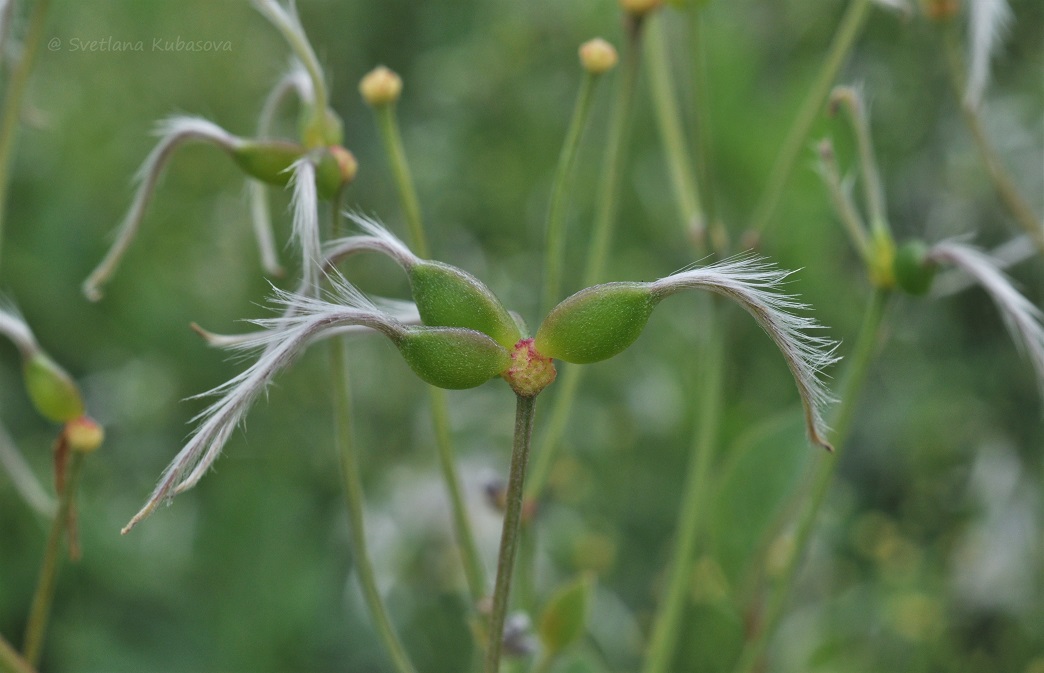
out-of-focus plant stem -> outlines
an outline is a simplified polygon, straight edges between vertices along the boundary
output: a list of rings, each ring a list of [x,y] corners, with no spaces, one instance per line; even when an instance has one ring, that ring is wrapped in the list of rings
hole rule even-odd
[[[374,627],[387,650],[397,673],[417,673],[393,626],[377,586],[374,568],[367,549],[364,515],[364,499],[356,449],[354,445],[350,420],[351,411],[349,378],[344,349],[343,339],[333,339],[330,345],[330,353],[336,435],[336,443],[341,467],[355,566],[364,598],[373,619]]]
[[[876,288],[868,302],[861,329],[852,353],[846,358],[847,371],[831,436],[835,454],[821,453],[809,490],[805,495],[806,503],[798,519],[790,552],[760,623],[760,627],[747,642],[734,669],[737,673],[752,673],[757,670],[758,664],[780,621],[792,587],[815,525],[818,515],[849,433],[858,406],[859,396],[874,356],[879,346],[881,328],[891,292]]]
[[[486,575],[473,531],[456,463],[456,453],[452,439],[446,395],[443,390],[428,385],[428,392],[440,469],[450,501],[456,537],[460,548],[464,573],[473,602],[478,602],[487,594]],[[409,242],[414,251],[423,258],[431,258],[417,194],[402,142],[394,105],[390,103],[373,107],[384,147],[394,178],[408,226]]]
[[[666,673],[670,669],[684,608],[690,594],[687,589],[692,576],[691,569],[699,535],[705,526],[704,517],[707,505],[708,480],[715,452],[722,404],[722,383],[724,364],[724,342],[720,323],[714,319],[715,306],[713,301],[707,301],[702,321],[708,335],[696,359],[701,365],[701,386],[697,404],[698,420],[684,488],[672,555],[669,562],[667,580],[655,620],[643,669],[643,673]]]
[[[12,71],[4,95],[3,109],[0,113],[0,259],[2,259],[2,252],[6,214],[10,167],[13,160],[13,153],[25,92],[40,44],[49,7],[51,0],[36,0],[30,12],[26,35],[19,58]]]
[[[67,469],[64,487],[59,495],[58,509],[52,522],[44,554],[39,578],[32,602],[28,619],[23,650],[25,660],[33,667],[39,665],[53,601],[62,550],[62,537],[67,531],[85,456],[83,452],[73,451]]]
[[[7,640],[0,636],[0,669],[6,673],[35,673],[35,669],[23,658]]]
[[[780,200],[813,125],[846,58],[850,52],[869,14],[871,0],[851,0],[847,10],[841,21],[829,50],[811,87],[808,91],[797,116],[788,131],[752,219],[751,230],[758,233],[763,232],[773,217]]]

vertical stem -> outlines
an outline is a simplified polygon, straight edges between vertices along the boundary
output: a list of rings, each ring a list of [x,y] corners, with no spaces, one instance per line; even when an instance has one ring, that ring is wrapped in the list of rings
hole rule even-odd
[[[724,224],[718,216],[715,197],[715,182],[712,170],[714,150],[709,100],[711,96],[707,74],[705,31],[703,25],[703,8],[697,5],[692,8],[691,38],[693,57],[693,79],[696,120],[696,155],[697,181],[703,188],[705,216],[709,223],[712,246],[720,253],[727,247],[727,234]]]
[[[596,76],[585,71],[556,169],[549,206],[546,234],[545,270],[543,294],[543,312],[550,310],[559,298],[565,245],[564,209],[567,194],[572,183],[573,170],[581,139],[589,115]]]
[[[34,667],[29,664],[6,639],[0,636],[0,670],[10,673],[35,673]]]
[[[598,208],[584,275],[584,286],[599,283],[608,257],[617,208],[625,157],[625,146],[628,135],[641,54],[642,36],[644,20],[640,19],[630,19],[627,47],[623,58],[622,71],[611,119],[598,198]]]
[[[409,231],[410,243],[416,253],[423,258],[430,258],[430,251],[425,235],[419,202],[405,154],[399,129],[395,116],[395,104],[385,104],[374,108],[379,129],[392,170],[403,208]]]
[[[1027,234],[1042,253],[1044,253],[1044,222],[1038,219],[1029,205],[1022,197],[1011,175],[1005,168],[1001,158],[987,136],[977,109],[965,102],[962,81],[963,74],[957,42],[953,29],[949,29],[945,37],[946,55],[952,83],[964,118],[978,150],[982,161],[1002,203],[1017,223]]]
[[[415,673],[415,669],[393,626],[377,586],[374,569],[367,549],[364,516],[364,501],[356,451],[355,451],[350,420],[350,396],[349,379],[343,339],[334,339],[330,345],[330,353],[336,435],[336,444],[339,456],[347,506],[355,565],[364,598],[373,619],[373,625],[386,648],[398,673]]]
[[[736,673],[751,673],[755,670],[780,620],[822,504],[855,415],[859,396],[878,346],[886,306],[890,295],[887,290],[876,289],[870,299],[853,353],[848,360],[848,369],[831,438],[836,450],[834,454],[821,453],[808,497],[808,501],[797,523],[793,547],[764,616],[760,630],[746,644],[735,669]]]
[[[701,232],[705,224],[705,214],[701,204],[698,186],[692,167],[693,163],[687,148],[688,142],[682,129],[676,93],[672,82],[663,25],[664,13],[660,11],[660,16],[653,18],[647,34],[647,64],[654,108],[662,141],[661,146],[666,156],[670,179],[683,225],[690,231]]]
[[[16,134],[21,114],[24,95],[28,81],[42,37],[50,0],[36,0],[29,15],[27,32],[20,57],[12,72],[4,98],[3,108],[0,114],[0,250],[2,250],[5,216],[9,183],[9,174]]]
[[[507,612],[512,575],[519,537],[523,499],[524,483],[535,413],[535,397],[517,396],[515,426],[507,493],[496,580],[488,634],[488,646],[484,673],[497,673],[499,669],[504,624]]]
[[[53,601],[62,547],[61,540],[66,530],[80,477],[85,454],[77,451],[72,456],[67,471],[65,486],[59,497],[58,509],[52,523],[43,559],[39,578],[29,614],[23,650],[24,657],[29,664],[34,667],[39,664]]]
[[[752,231],[763,232],[773,216],[811,129],[838,73],[859,34],[869,12],[871,0],[852,0],[842,19],[823,64],[812,86],[808,91],[796,118],[790,127],[773,167],[767,185],[752,219]]]
[[[720,331],[714,320],[714,303],[708,302],[705,320],[708,336],[698,360],[706,365],[706,369],[701,376],[701,393],[698,401],[699,419],[685,484],[674,549],[670,562],[667,581],[654,625],[649,648],[643,669],[643,673],[666,673],[670,668],[684,607],[690,594],[687,590],[698,537],[704,527],[703,515],[706,508],[706,496],[708,489],[708,477],[714,454],[722,403],[722,383],[724,364],[724,346]]]
[[[455,452],[452,440],[446,396],[441,389],[429,386],[429,396],[440,468],[450,501],[455,533],[461,553],[463,568],[473,602],[477,602],[486,595],[486,574],[474,535],[455,461]],[[425,233],[419,201],[403,146],[393,103],[374,107],[374,111],[386,153],[388,157],[407,222],[410,245],[419,256],[429,258],[430,252]]]

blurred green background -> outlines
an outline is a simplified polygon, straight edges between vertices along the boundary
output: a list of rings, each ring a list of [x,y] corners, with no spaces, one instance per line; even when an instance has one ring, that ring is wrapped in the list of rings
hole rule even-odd
[[[262,100],[289,60],[280,36],[244,1],[54,0],[14,163],[0,290],[16,301],[43,345],[83,383],[91,414],[107,427],[107,443],[87,464],[80,500],[83,561],[63,567],[42,671],[389,671],[356,586],[332,439],[326,353],[314,348],[277,380],[206,479],[124,538],[118,534],[182,443],[205,400],[184,398],[211,389],[245,366],[199,341],[189,322],[227,333],[269,313],[240,174],[219,151],[194,145],[179,152],[165,175],[138,237],[100,304],[86,303],[78,286],[103,253],[132,196],[130,179],[151,147],[154,123],[174,113],[201,114],[237,134],[250,135]],[[983,292],[971,290],[943,300],[898,299],[817,536],[771,656],[780,671],[1044,671],[1044,432],[1037,386]],[[300,2],[299,12],[327,73],[360,173],[346,201],[405,235],[403,219],[371,115],[355,89],[361,75],[383,62],[406,81],[398,112],[437,258],[470,270],[536,326],[543,229],[550,183],[578,84],[577,46],[594,35],[622,43],[619,12],[613,0]],[[662,583],[694,427],[696,299],[675,299],[655,315],[638,344],[612,361],[589,367],[540,520],[540,595],[584,569],[599,574],[590,636],[558,670],[636,670]],[[696,564],[675,671],[730,671],[764,558],[773,559],[776,519],[818,455],[804,440],[797,397],[782,360],[747,315],[732,309],[719,328],[728,330],[725,408],[710,527]],[[422,672],[460,672],[472,656],[467,604],[437,470],[424,389],[385,341],[375,338],[352,342],[351,363],[368,502],[368,532],[394,618]],[[868,100],[892,224],[899,237],[941,238],[970,232],[985,247],[1003,242],[1016,232],[986,177],[949,86],[937,28],[915,12],[906,18],[876,7],[840,81],[861,84]],[[845,2],[711,2],[704,11],[716,202],[737,241],[765,184],[780,142],[823,58]],[[812,168],[811,148],[801,161],[761,250],[785,268],[802,268],[789,284],[848,352],[869,287]],[[640,88],[611,269],[613,280],[653,280],[696,261],[673,201],[644,76]],[[1044,4],[1014,0],[1015,23],[996,59],[985,111],[988,130],[1037,214],[1044,212]],[[495,382],[450,396],[459,461],[492,574],[500,519],[483,502],[483,485],[506,475],[513,407],[510,389]],[[19,643],[47,529],[0,475],[0,633]],[[578,289],[611,98],[612,77],[600,86],[570,205],[568,292]],[[0,414],[42,480],[49,484],[51,444],[57,430],[34,415],[22,390],[15,349],[0,343]],[[365,258],[350,276],[367,293],[406,297],[403,275],[386,260]],[[683,102],[692,110],[686,15],[664,12]],[[820,119],[812,137],[834,136],[845,168],[854,166],[850,134],[840,121]],[[1040,258],[1010,270],[1035,305],[1044,299]],[[199,53],[152,47],[176,39],[228,41],[230,51]],[[279,242],[289,237],[286,195],[272,192]],[[142,51],[84,51],[92,40],[142,42]],[[292,288],[297,252],[281,250],[292,277],[275,283]]]

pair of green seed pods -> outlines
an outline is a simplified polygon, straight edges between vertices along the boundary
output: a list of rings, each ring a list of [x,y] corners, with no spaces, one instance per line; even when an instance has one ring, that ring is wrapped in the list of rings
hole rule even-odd
[[[437,387],[458,389],[474,387],[497,376],[504,377],[519,396],[534,396],[555,379],[552,358],[578,364],[592,363],[612,357],[627,348],[640,334],[658,300],[647,283],[611,283],[588,288],[569,297],[552,310],[531,339],[525,335],[524,328],[483,283],[465,271],[441,262],[420,260],[405,265],[415,303],[424,327],[410,328],[394,339],[408,364],[419,377]]]

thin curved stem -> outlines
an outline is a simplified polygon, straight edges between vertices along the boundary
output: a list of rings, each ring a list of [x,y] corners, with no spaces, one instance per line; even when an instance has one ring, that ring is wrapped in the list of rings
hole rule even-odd
[[[616,207],[624,161],[624,150],[639,69],[643,20],[631,25],[628,45],[623,58],[622,77],[619,83],[610,126],[599,192],[598,212],[588,251],[584,281],[586,287],[600,282],[608,256],[612,229],[616,216]],[[531,485],[527,490],[527,497],[538,498],[544,485],[558,450],[583,371],[572,365],[561,375],[548,429],[542,437],[541,448],[537,456]]]
[[[59,497],[58,509],[52,523],[43,559],[39,578],[29,614],[23,650],[25,660],[34,667],[39,664],[53,601],[62,548],[62,538],[67,529],[85,457],[83,452],[72,452],[64,487]]]
[[[374,110],[385,151],[388,156],[408,227],[411,247],[421,258],[430,259],[430,250],[425,234],[419,201],[403,146],[401,135],[393,104],[386,104],[375,107]]]
[[[13,159],[13,151],[22,109],[23,98],[41,41],[49,7],[51,0],[36,0],[29,15],[27,31],[20,58],[14,68],[5,94],[3,108],[0,114],[0,252],[2,247],[9,181],[10,166]]]
[[[0,670],[10,673],[36,673],[35,668],[28,663],[7,640],[0,636]]]
[[[667,159],[668,171],[682,223],[690,232],[702,232],[705,226],[705,214],[701,202],[699,190],[686,138],[682,128],[676,93],[671,78],[663,22],[664,16],[653,18],[648,30],[647,43],[647,65],[654,108],[662,141],[661,145]]]
[[[484,673],[497,673],[499,669],[505,620],[507,612],[512,576],[519,538],[523,500],[524,484],[535,414],[535,397],[517,396],[514,435],[503,525],[498,562],[498,566],[488,633],[488,642]]]
[[[628,43],[623,60],[621,77],[611,119],[598,198],[598,208],[584,275],[584,286],[590,286],[601,281],[610,250],[612,234],[616,218],[626,152],[625,147],[629,132],[636,87],[640,66],[644,21],[640,19],[631,19],[635,22],[630,26]]]
[[[456,538],[460,549],[464,573],[472,600],[476,603],[486,595],[487,589],[486,573],[475,538],[456,464],[456,454],[453,443],[449,419],[448,405],[444,390],[429,386],[428,391],[440,469],[450,502]],[[429,258],[430,254],[418,197],[402,142],[394,105],[386,104],[373,108],[385,151],[389,161],[407,222],[410,246],[420,257]]]
[[[752,230],[759,233],[765,230],[775,213],[783,193],[814,123],[819,114],[834,81],[862,28],[869,13],[871,0],[852,0],[835,34],[833,41],[813,84],[809,90],[795,119],[790,127],[774,164],[767,184],[752,219]]]
[[[564,260],[566,229],[564,222],[565,204],[574,173],[573,169],[583,133],[590,115],[592,96],[598,77],[585,71],[559,158],[552,187],[547,220],[544,281],[542,309],[545,313],[551,309],[559,298]]]
[[[691,580],[691,568],[698,538],[705,526],[704,515],[709,484],[708,478],[715,451],[722,404],[722,382],[724,366],[724,346],[720,328],[715,324],[713,303],[708,302],[704,322],[709,335],[697,359],[707,367],[701,375],[701,391],[697,402],[698,423],[692,448],[672,555],[668,567],[668,574],[661,605],[658,610],[643,668],[643,673],[664,673],[670,670],[685,605],[690,595],[686,588]]]
[[[344,350],[345,346],[343,339],[336,339],[331,342],[330,353],[336,433],[336,444],[339,456],[349,521],[354,560],[364,599],[370,611],[376,631],[387,650],[397,673],[417,673],[396,632],[378,589],[373,565],[368,552],[365,531],[363,490],[350,420],[350,391],[348,371]]]
[[[983,163],[1001,202],[1009,213],[1032,240],[1041,252],[1044,253],[1044,222],[1037,217],[1018,189],[1010,173],[1004,166],[1002,159],[989,139],[983,126],[981,117],[977,109],[966,101],[962,81],[963,76],[957,39],[952,29],[944,36],[947,60],[952,84],[959,99],[962,114],[972,136]]]
[[[736,673],[751,673],[755,670],[783,614],[788,598],[838,461],[848,436],[858,405],[859,395],[868,374],[870,365],[879,346],[881,328],[890,294],[887,290],[876,289],[870,299],[854,351],[847,359],[848,369],[841,393],[841,405],[838,409],[832,433],[833,444],[836,450],[834,454],[821,453],[807,496],[807,502],[796,525],[793,548],[781,575],[761,623],[761,627],[746,644],[735,669]]]

